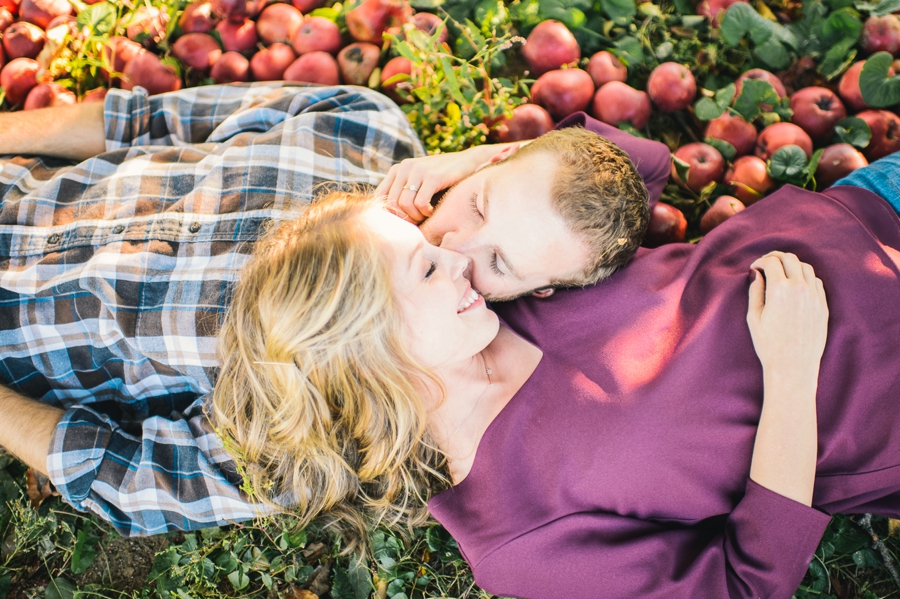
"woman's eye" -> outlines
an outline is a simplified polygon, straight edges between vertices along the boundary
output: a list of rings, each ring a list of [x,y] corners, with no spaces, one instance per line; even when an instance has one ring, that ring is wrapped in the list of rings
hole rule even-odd
[[[435,271],[436,269],[436,263],[432,261],[431,261],[428,269],[425,276],[425,279],[429,279]]]
[[[480,219],[483,219],[483,216],[479,210],[477,206],[477,193],[473,193],[470,200],[471,209],[476,216]]]

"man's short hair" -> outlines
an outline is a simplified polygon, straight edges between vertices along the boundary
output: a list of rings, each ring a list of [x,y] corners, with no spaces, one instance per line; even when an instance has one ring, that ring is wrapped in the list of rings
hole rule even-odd
[[[590,248],[590,258],[580,276],[570,280],[552,280],[553,287],[582,286],[595,283],[605,278],[627,262],[636,251],[644,236],[649,220],[649,195],[643,180],[626,152],[603,136],[580,127],[569,127],[549,132],[521,148],[506,160],[515,160],[539,152],[545,152],[555,157],[559,163],[552,189],[552,201],[559,213],[576,234],[580,235]]]

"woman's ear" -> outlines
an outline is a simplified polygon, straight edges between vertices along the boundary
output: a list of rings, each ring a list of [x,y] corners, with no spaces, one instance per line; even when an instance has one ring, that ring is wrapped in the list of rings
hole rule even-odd
[[[554,293],[555,289],[553,288],[544,288],[533,291],[531,295],[534,297],[542,299],[550,297]]]

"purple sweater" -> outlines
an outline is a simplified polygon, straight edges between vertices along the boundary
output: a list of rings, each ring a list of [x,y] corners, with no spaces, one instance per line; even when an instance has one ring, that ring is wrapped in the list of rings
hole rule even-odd
[[[510,328],[544,352],[533,375],[491,424],[480,443],[471,472],[464,481],[430,500],[429,509],[457,540],[480,586],[495,594],[536,599],[621,598],[664,599],[789,598],[799,584],[833,512],[873,512],[900,518],[900,317],[900,220],[886,202],[870,192],[850,187],[832,188],[822,195],[787,186],[718,227],[697,245],[679,244],[639,252],[629,265],[595,287],[559,291],[545,301],[529,298],[494,307]],[[812,265],[825,284],[831,314],[818,391],[818,462],[813,509],[754,484],[748,476],[763,394],[762,372],[746,323],[749,263],[774,249],[793,252]]]

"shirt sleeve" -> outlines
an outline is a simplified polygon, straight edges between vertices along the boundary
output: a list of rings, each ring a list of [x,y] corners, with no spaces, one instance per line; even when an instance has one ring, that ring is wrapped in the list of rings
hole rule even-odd
[[[587,129],[605,137],[620,147],[628,154],[645,183],[648,190],[651,209],[658,201],[669,178],[671,157],[668,147],[661,142],[637,137],[619,129],[595,119],[582,112],[578,112],[567,117],[558,123],[555,129],[560,129],[573,126],[581,126]]]
[[[606,599],[789,599],[798,587],[830,520],[828,515],[777,494],[748,480],[746,494],[727,518],[693,524],[662,523],[615,515],[584,512],[559,519],[520,537],[489,554],[473,567],[476,582],[491,593],[534,599],[565,597],[572,599],[602,597]]]
[[[203,413],[203,398],[199,398],[183,413],[166,418],[156,416],[145,419],[138,434],[129,434],[108,417],[85,406],[76,406],[67,410],[53,434],[47,465],[49,477],[66,502],[83,511],[91,511],[108,521],[124,536],[150,535],[175,530],[194,530],[272,514],[271,510],[253,501],[240,490],[241,477]]]

